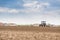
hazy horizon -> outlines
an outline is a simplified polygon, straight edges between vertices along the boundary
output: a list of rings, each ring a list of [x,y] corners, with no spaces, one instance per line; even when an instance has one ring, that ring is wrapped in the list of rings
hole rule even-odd
[[[46,21],[46,22],[51,24],[60,25],[60,0],[0,0],[0,22],[9,23],[23,24],[29,24],[40,23],[42,21]]]

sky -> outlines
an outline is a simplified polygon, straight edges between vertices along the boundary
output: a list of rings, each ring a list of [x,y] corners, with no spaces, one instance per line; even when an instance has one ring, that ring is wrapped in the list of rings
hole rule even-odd
[[[39,23],[39,25],[41,21],[46,21],[46,22],[51,24],[60,25],[60,0],[0,0],[0,22],[9,23],[23,24],[30,24]]]

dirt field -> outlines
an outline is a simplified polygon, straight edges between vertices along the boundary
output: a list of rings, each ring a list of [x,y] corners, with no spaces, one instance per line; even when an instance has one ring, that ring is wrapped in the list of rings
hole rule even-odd
[[[57,27],[0,27],[0,40],[60,40],[60,27],[55,28]]]

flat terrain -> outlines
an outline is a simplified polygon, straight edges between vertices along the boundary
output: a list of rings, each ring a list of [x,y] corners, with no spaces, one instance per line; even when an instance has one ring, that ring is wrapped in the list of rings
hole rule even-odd
[[[55,32],[60,33],[60,27],[31,27],[25,26],[13,27],[9,26],[11,27],[0,27],[0,30],[8,30],[12,31],[10,30],[15,31],[30,31],[41,32]]]
[[[24,26],[20,26],[18,27],[0,27],[0,40],[60,40],[60,27],[32,27]]]

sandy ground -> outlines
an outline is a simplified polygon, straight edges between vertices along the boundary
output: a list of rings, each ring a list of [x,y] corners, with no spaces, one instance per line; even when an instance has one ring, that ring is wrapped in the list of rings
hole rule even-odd
[[[25,31],[0,31],[0,40],[60,40],[60,33],[56,33],[46,32],[37,32]]]
[[[21,27],[16,28],[18,27],[15,28],[15,27],[10,28],[12,27],[6,27],[4,28],[0,27],[0,40],[60,40],[60,31],[59,33],[60,28],[40,28],[42,27],[38,28],[33,27],[35,28],[33,28],[29,27],[31,28],[28,28],[26,27],[27,28],[23,27],[19,28]],[[18,30],[17,31],[17,29],[18,29]],[[55,31],[54,32],[54,30],[55,30]]]

